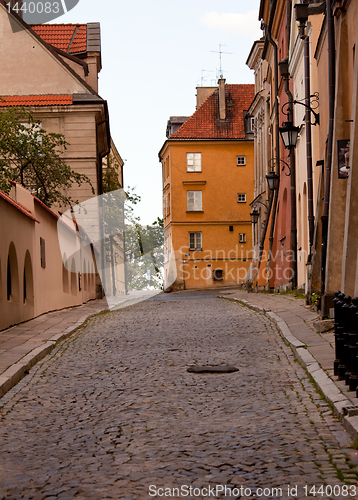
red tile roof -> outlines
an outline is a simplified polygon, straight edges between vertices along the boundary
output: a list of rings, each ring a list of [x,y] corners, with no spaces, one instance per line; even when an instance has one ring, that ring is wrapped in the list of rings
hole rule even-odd
[[[40,95],[18,96],[0,96],[0,107],[17,106],[65,106],[73,104],[73,95]]]
[[[39,25],[30,25],[33,30],[46,42],[63,51],[72,54],[86,52],[87,48],[87,24],[41,24]]]
[[[168,139],[245,139],[244,115],[244,111],[248,110],[254,98],[255,93],[253,84],[225,84],[226,120],[220,120],[219,115],[219,96],[218,89],[211,95],[204,102],[188,120],[173,134]]]
[[[40,223],[40,221],[32,214],[30,210],[29,210],[21,204],[17,202],[7,194],[0,190],[0,198],[4,199],[7,202],[12,205],[20,211],[25,215],[33,220],[38,223]]]

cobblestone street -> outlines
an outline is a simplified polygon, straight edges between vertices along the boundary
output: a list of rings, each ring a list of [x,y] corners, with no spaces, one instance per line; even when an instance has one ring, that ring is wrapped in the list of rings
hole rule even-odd
[[[193,488],[185,498],[206,498],[199,489],[227,485],[226,492],[216,491],[219,498],[305,498],[311,485],[336,487],[334,495],[329,488],[316,498],[357,498],[358,455],[349,436],[309,380],[305,371],[295,360],[291,350],[282,340],[274,325],[266,316],[227,300],[218,298],[216,291],[164,294],[124,309],[99,315],[86,323],[75,335],[61,343],[0,401],[0,499],[71,500],[132,500],[168,498],[169,491],[159,488]],[[216,374],[187,373],[188,366],[231,364],[239,368],[236,373]]]

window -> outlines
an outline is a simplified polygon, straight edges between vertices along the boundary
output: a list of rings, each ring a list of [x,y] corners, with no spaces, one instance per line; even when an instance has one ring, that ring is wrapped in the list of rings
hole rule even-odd
[[[245,166],[246,164],[246,156],[237,156],[237,166]]]
[[[240,233],[239,236],[239,242],[242,243],[246,243],[246,233]]]
[[[187,211],[202,211],[202,191],[187,191]]]
[[[223,270],[221,269],[217,269],[213,270],[213,280],[215,281],[219,281],[223,280]]]
[[[246,203],[246,193],[238,193],[237,196],[237,202],[240,203]]]
[[[189,232],[189,250],[193,251],[196,250],[202,250],[202,233],[200,232]]]
[[[229,226],[229,231],[232,232],[233,232],[234,229],[232,225]]]
[[[40,251],[41,263],[41,267],[46,268],[46,264],[45,247],[45,240],[42,238],[40,238]]]
[[[164,218],[166,218],[170,213],[170,193],[168,193],[163,195],[163,206]]]
[[[187,153],[187,172],[201,172],[201,153]]]

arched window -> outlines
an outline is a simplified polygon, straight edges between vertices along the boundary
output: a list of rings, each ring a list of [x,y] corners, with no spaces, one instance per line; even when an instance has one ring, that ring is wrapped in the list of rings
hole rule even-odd
[[[31,257],[29,252],[27,249],[25,257],[23,277],[23,304],[34,305],[34,292],[33,273]]]
[[[14,302],[19,302],[19,281],[18,264],[15,246],[13,242],[11,242],[9,248],[7,263],[7,300]]]

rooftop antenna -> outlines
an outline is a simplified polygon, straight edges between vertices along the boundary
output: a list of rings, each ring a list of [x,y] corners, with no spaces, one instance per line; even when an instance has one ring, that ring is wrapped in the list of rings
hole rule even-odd
[[[204,80],[207,78],[204,76],[204,72],[209,72],[213,73],[216,71],[212,70],[209,70],[201,69],[201,85],[199,86],[203,87],[204,85],[203,86]]]
[[[219,78],[223,78],[222,61],[222,54],[233,54],[231,53],[222,51],[222,47],[227,45],[223,44],[219,44],[219,51],[210,51],[214,53],[219,53],[220,63]]]

